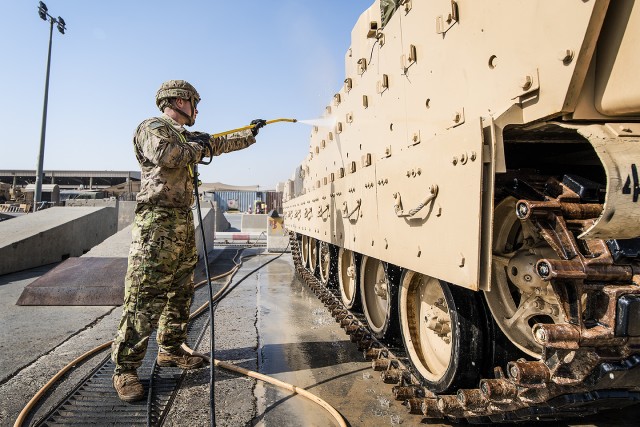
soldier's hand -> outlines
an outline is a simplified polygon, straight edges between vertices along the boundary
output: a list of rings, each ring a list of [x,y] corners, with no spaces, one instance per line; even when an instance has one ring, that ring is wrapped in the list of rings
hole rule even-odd
[[[202,157],[211,157],[213,151],[212,146],[210,141],[211,139],[211,135],[203,132],[191,132],[188,138],[188,141],[197,143],[203,147],[203,153]]]
[[[189,132],[189,135],[187,136],[187,140],[192,142],[196,142],[202,145],[202,144],[209,143],[210,139],[211,139],[211,135],[203,132]]]
[[[254,125],[251,131],[254,137],[258,134],[260,128],[261,128],[267,125],[266,120],[262,119],[255,119],[250,122],[251,125]]]

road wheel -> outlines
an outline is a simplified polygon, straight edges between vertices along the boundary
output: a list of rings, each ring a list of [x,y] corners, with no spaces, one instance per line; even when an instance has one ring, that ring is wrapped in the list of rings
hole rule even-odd
[[[429,389],[438,393],[450,393],[459,388],[477,387],[483,365],[482,360],[484,352],[484,323],[477,295],[472,291],[441,281],[437,279],[407,270],[402,276],[399,294],[399,312],[401,335],[411,364]]]
[[[318,266],[318,241],[313,238],[309,238],[309,246],[308,250],[309,260],[309,270],[312,274],[316,274],[316,270]]]
[[[308,268],[309,256],[309,239],[311,239],[307,236],[303,235],[302,236],[300,243],[300,253],[302,265],[304,268]]]
[[[341,247],[338,254],[338,283],[343,304],[348,309],[355,309],[359,304],[359,295],[357,283],[357,269],[356,254],[350,250]]]
[[[397,293],[398,289],[397,282],[392,283],[391,276],[388,272],[388,264],[372,257],[364,256],[362,259],[360,269],[360,293],[363,310],[370,329],[375,337],[379,339],[385,339],[397,332]]]
[[[326,242],[320,242],[319,253],[319,268],[320,280],[322,284],[326,287],[330,284],[331,277],[334,273],[335,256],[335,252],[332,247],[332,245]]]

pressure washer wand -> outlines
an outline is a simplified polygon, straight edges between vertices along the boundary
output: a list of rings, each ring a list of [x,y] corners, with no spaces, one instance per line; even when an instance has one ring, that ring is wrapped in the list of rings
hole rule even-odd
[[[248,130],[252,129],[255,125],[249,125],[240,128],[234,129],[219,133],[215,134],[212,134],[212,137],[215,138],[246,130]],[[270,124],[278,122],[289,122],[296,123],[297,119],[284,118],[280,118],[278,119],[270,120],[266,122],[266,124]]]

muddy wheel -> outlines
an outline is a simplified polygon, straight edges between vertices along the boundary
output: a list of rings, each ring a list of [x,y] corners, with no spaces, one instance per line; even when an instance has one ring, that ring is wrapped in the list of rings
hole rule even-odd
[[[565,321],[559,302],[549,283],[542,280],[535,271],[535,265],[538,260],[544,258],[557,258],[556,254],[540,235],[530,221],[520,221],[515,214],[516,198],[508,197],[498,204],[494,211],[493,252],[491,290],[484,293],[488,306],[495,321],[506,336],[518,349],[535,358],[541,358],[542,348],[533,338],[532,327],[537,323],[560,323]]]
[[[342,301],[346,308],[351,309],[355,308],[359,303],[359,299],[357,281],[356,256],[352,251],[341,247],[338,254],[338,283]]]
[[[310,238],[308,236],[302,235],[301,242],[300,240],[299,246],[301,261],[303,267],[307,269],[309,258],[309,240]]]
[[[330,244],[326,242],[320,242],[319,253],[319,269],[320,279],[321,283],[325,286],[329,285],[332,272],[332,264],[336,262],[333,260],[334,254]]]
[[[483,329],[484,321],[481,315],[481,307],[474,292],[412,271],[405,271],[402,276],[398,301],[401,335],[411,364],[429,389],[438,393],[449,393],[459,388],[468,387],[477,387],[482,365],[484,334]]]
[[[318,264],[318,241],[313,238],[309,238],[308,255],[309,253],[309,271],[315,275]]]
[[[366,256],[362,258],[360,269],[360,293],[363,310],[370,329],[375,337],[379,339],[389,338],[392,333],[397,331],[397,318],[396,314],[397,304],[397,282],[393,284],[389,274],[387,264],[377,259]]]

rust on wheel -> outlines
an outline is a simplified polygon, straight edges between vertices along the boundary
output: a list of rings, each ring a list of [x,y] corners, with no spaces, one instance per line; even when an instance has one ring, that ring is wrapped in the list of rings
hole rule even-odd
[[[537,358],[541,357],[542,347],[534,338],[532,327],[538,323],[565,323],[562,309],[550,283],[541,279],[535,270],[536,262],[543,258],[558,258],[553,250],[539,234],[531,222],[518,219],[515,212],[516,198],[508,197],[497,205],[494,212],[494,223],[491,291],[485,293],[485,297],[490,310],[496,322],[502,331],[514,345],[527,354]]]

